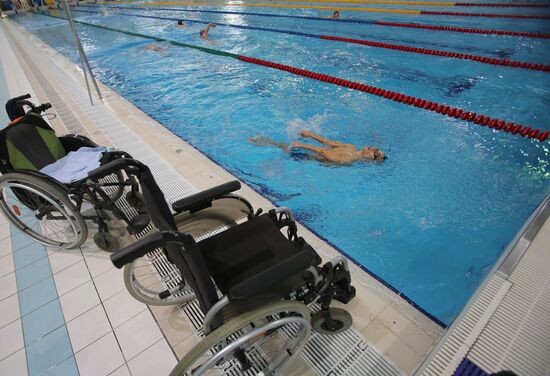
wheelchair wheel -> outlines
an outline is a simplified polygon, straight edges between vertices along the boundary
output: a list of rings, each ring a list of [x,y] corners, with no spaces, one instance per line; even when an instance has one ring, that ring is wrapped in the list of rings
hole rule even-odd
[[[119,250],[119,243],[117,239],[112,234],[105,232],[98,232],[94,235],[93,240],[97,247],[106,252],[113,253]]]
[[[139,301],[149,305],[165,306],[181,304],[195,298],[195,293],[191,288],[183,283],[181,274],[174,264],[170,263],[162,250],[158,249],[126,265],[124,269],[124,281],[127,289],[132,296]]]
[[[46,179],[28,174],[13,172],[0,177],[0,209],[9,220],[20,230],[35,240],[47,246],[64,249],[78,247],[87,239],[87,227],[82,216],[77,210],[69,198],[68,193]]]
[[[169,376],[194,376],[227,374],[236,375],[247,374],[269,376],[280,375],[286,368],[300,353],[307,341],[311,328],[309,323],[310,317],[309,309],[302,303],[295,301],[281,301],[262,306],[234,318],[208,335],[187,354],[180,361],[172,371]]]
[[[353,322],[352,316],[349,312],[345,310],[340,308],[330,307],[329,310],[331,320],[330,325],[327,321],[326,318],[321,311],[319,311],[312,315],[311,324],[314,330],[319,333],[324,334],[332,335],[341,333],[345,331],[350,328]]]

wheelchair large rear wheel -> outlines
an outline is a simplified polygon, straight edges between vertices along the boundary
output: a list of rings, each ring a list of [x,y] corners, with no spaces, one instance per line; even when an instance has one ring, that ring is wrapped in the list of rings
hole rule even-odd
[[[262,306],[234,318],[218,328],[208,335],[187,354],[180,361],[172,371],[169,376],[195,376],[228,374],[235,375],[256,375],[271,376],[280,375],[299,354],[307,341],[310,331],[310,311],[303,303],[295,301],[281,301]]]
[[[179,271],[167,258],[163,250],[157,249],[134,261],[125,265],[124,272],[124,281],[127,289],[132,296],[139,301],[149,305],[165,306],[181,304],[186,302],[195,298],[195,293],[189,286],[185,284]]]
[[[39,242],[49,247],[65,249],[77,247],[87,239],[87,228],[83,218],[70,199],[67,192],[46,179],[28,174],[13,172],[0,177],[0,209],[10,222],[27,235]]]

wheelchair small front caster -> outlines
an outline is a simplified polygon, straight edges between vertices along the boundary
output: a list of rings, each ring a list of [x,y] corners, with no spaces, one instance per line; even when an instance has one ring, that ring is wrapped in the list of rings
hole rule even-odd
[[[119,249],[119,242],[114,236],[109,233],[101,231],[96,233],[93,238],[94,242],[98,248],[104,251],[112,253]]]
[[[144,204],[143,197],[141,193],[137,191],[132,190],[126,194],[126,199],[129,204],[129,205],[138,210],[142,208],[143,208]]]
[[[319,311],[312,315],[311,320],[312,328],[317,332],[323,334],[337,334],[343,332],[351,327],[353,321],[350,313],[344,309],[331,307],[328,311]]]

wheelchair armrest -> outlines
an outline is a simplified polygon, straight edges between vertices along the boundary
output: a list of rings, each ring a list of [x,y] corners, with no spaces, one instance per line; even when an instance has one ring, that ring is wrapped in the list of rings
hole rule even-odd
[[[164,231],[151,234],[126,247],[125,247],[111,255],[110,258],[114,266],[118,268],[122,268],[125,265],[157,249],[165,246],[170,243],[187,247],[194,242],[190,236],[174,231]]]
[[[95,180],[100,179],[118,171],[125,170],[132,167],[136,168],[140,171],[144,171],[146,167],[145,165],[138,161],[130,158],[118,158],[103,165],[89,172],[88,173],[88,178]]]
[[[213,200],[219,197],[233,192],[241,188],[240,181],[234,180],[200,192],[185,198],[179,200],[172,205],[173,210],[178,213],[183,212],[188,210],[194,212],[210,207]]]
[[[73,134],[68,134],[63,136],[59,137],[61,143],[67,152],[75,151],[82,147],[95,147],[99,146],[88,138],[84,136]]]

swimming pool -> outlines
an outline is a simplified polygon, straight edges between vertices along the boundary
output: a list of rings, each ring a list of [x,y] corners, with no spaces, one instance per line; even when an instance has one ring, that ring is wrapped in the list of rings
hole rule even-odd
[[[534,208],[550,190],[549,144],[507,134],[352,90],[223,57],[161,43],[162,52],[143,50],[152,41],[78,24],[81,39],[99,79],[277,204],[292,207],[298,219],[443,323],[449,325]],[[254,30],[220,26],[212,31],[212,41],[198,40],[198,32],[204,25],[190,23],[187,28],[176,29],[173,21],[112,14],[107,16],[75,12],[76,19],[286,64],[456,106],[547,130],[550,74],[460,60]],[[124,9],[125,13],[183,18],[335,35],[546,64],[550,56],[550,40],[427,31],[325,21],[230,14],[132,10]],[[374,145],[388,152],[388,160],[382,164],[366,163],[337,167],[293,156],[279,149],[254,146],[247,139],[261,134],[282,142],[296,141],[299,130],[306,128],[320,133],[327,137],[360,145]],[[66,21],[39,15],[15,18],[21,24],[74,61],[78,60]],[[349,16],[365,19],[479,27],[479,20],[391,14],[367,14],[356,12]],[[547,21],[531,20],[484,19],[483,28],[544,32],[550,31]],[[230,11],[277,13],[283,15],[319,15],[319,11],[230,7]],[[221,7],[199,8],[213,10]]]

